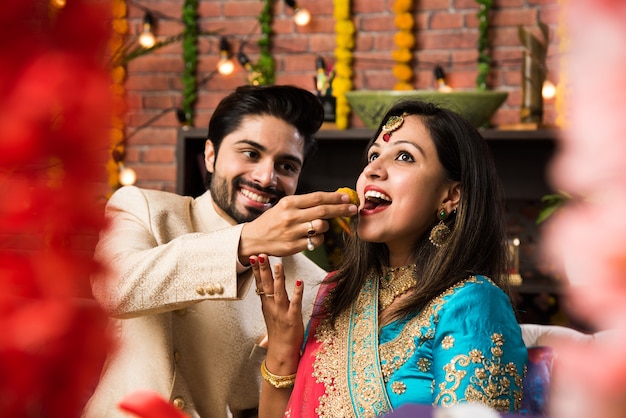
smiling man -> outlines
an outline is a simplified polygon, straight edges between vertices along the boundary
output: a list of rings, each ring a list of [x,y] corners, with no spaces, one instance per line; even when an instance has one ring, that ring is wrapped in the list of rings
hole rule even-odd
[[[137,390],[150,390],[169,400],[191,417],[255,417],[261,382],[259,366],[265,352],[258,344],[267,335],[259,297],[272,297],[252,290],[249,257],[262,251],[283,263],[290,290],[298,279],[305,282],[304,321],[308,320],[318,284],[327,273],[300,253],[304,248],[322,245],[329,218],[355,215],[357,208],[344,193],[328,192],[294,195],[305,158],[314,145],[314,136],[323,121],[323,109],[317,97],[308,91],[290,86],[242,86],[220,101],[210,121],[205,150],[205,162],[209,177],[209,190],[196,199],[161,191],[141,189],[133,186],[120,188],[108,201],[106,214],[111,226],[101,234],[95,258],[110,269],[107,273],[92,279],[93,296],[111,314],[117,346],[108,359],[99,384],[85,411],[85,417],[125,417],[116,405]]]

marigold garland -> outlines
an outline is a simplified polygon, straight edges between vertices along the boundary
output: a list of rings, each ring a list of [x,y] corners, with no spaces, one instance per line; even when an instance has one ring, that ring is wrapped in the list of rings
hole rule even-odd
[[[112,84],[111,88],[114,100],[114,109],[112,119],[110,155],[115,155],[121,157],[125,154],[125,125],[123,117],[126,110],[125,97],[126,92],[124,84],[126,79],[126,68],[125,63],[121,63],[112,68],[111,74]],[[112,5],[112,32],[108,47],[114,57],[119,51],[123,50],[125,39],[128,33],[127,10],[126,0],[113,0]],[[119,170],[118,163],[114,158],[110,158],[107,163],[106,168],[108,175],[108,184],[113,191],[120,186],[119,181]]]
[[[351,109],[346,97],[345,93],[353,89],[353,85],[352,81],[353,73],[352,65],[353,59],[354,39],[355,28],[351,18],[351,13],[350,0],[334,0],[334,10],[333,14],[335,21],[336,43],[336,47],[334,51],[335,63],[334,67],[335,75],[332,84],[333,95],[336,99],[336,118],[335,122],[338,129],[342,130],[348,128]]]
[[[412,82],[414,77],[414,73],[410,63],[413,57],[412,50],[415,45],[415,37],[412,32],[415,23],[411,11],[413,4],[413,0],[396,0],[393,6],[393,10],[395,14],[394,24],[398,30],[394,37],[394,43],[396,48],[392,52],[392,57],[395,63],[392,70],[394,77],[398,80],[392,89],[397,90],[411,90],[414,88]]]

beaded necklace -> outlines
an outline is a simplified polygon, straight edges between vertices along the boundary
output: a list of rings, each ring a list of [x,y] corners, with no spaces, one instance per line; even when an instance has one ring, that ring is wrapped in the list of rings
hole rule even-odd
[[[415,276],[416,268],[415,264],[410,265],[385,269],[386,273],[384,276],[379,279],[379,290],[378,294],[379,306],[379,310],[384,310],[399,296],[405,293],[417,284],[417,280]]]

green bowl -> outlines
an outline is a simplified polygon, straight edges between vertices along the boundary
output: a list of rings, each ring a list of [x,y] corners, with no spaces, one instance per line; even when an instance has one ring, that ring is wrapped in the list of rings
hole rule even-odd
[[[485,90],[441,92],[432,90],[410,90],[406,91],[390,90],[357,90],[346,92],[346,97],[352,109],[367,127],[374,130],[378,128],[379,123],[388,109],[399,100],[407,98],[415,98],[434,103],[444,108],[457,112],[464,116],[477,127],[481,127],[488,123],[492,116],[507,98],[509,92],[501,91]]]

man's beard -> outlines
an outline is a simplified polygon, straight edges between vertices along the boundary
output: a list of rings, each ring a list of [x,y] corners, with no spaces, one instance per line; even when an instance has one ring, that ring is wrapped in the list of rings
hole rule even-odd
[[[239,176],[232,179],[232,186],[230,190],[226,179],[214,173],[211,180],[210,187],[211,196],[216,205],[238,223],[250,222],[259,216],[265,211],[254,208],[248,208],[245,213],[239,210],[236,206],[236,202],[235,191],[238,190],[243,182]],[[283,197],[284,193],[280,193],[274,188],[269,189],[267,188],[263,189],[248,183],[245,184],[257,190],[278,195],[279,199]]]

